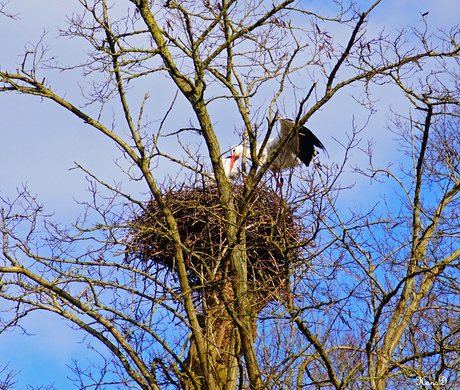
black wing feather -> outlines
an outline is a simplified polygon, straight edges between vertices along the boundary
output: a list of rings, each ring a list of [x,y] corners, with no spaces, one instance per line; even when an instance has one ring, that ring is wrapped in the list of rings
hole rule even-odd
[[[315,147],[325,150],[324,146],[321,142],[309,129],[305,127],[300,127],[298,134],[299,143],[298,148],[299,149],[298,154],[298,158],[308,167],[312,159],[315,154]]]

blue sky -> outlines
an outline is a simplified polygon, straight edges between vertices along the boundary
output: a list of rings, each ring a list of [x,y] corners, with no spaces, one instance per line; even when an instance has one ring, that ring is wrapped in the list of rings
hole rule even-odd
[[[73,199],[84,199],[88,196],[85,176],[77,170],[70,170],[76,161],[108,181],[121,182],[127,191],[142,199],[143,184],[128,182],[113,162],[121,155],[109,140],[51,102],[24,96],[0,94],[0,167],[0,197],[13,197],[17,188],[27,184],[32,193],[36,193],[48,212],[54,212],[56,220],[69,223],[81,213]],[[88,356],[96,356],[82,342],[82,333],[70,329],[65,322],[49,314],[36,314],[24,321],[25,329],[34,336],[26,336],[17,331],[0,335],[0,367],[9,362],[9,368],[21,372],[18,376],[18,388],[25,389],[27,385],[54,384],[57,389],[70,388],[66,377],[71,374],[65,365],[71,365],[71,357],[78,357],[83,360]],[[21,61],[21,55],[28,42],[37,42],[42,32],[47,31],[45,39],[51,54],[57,54],[65,64],[83,58],[84,45],[77,40],[57,39],[57,26],[65,27],[65,16],[80,10],[78,1],[46,0],[10,1],[9,11],[20,16],[16,21],[0,16],[0,36],[9,38],[0,40],[1,70],[16,69]],[[431,26],[447,27],[457,23],[460,12],[460,2],[453,0],[396,1],[383,1],[371,18],[368,29],[377,33],[384,26],[387,33],[392,35],[404,25],[420,25],[421,13],[430,12],[427,18]],[[335,102],[312,118],[309,125],[328,148],[331,161],[341,151],[331,137],[345,141],[345,130],[350,129],[354,119],[360,127],[367,121],[362,112],[348,95],[352,91],[348,90],[334,98]],[[373,138],[384,153],[380,161],[383,165],[391,161],[393,144],[387,132],[382,131],[386,124],[386,113],[389,105],[400,107],[391,88],[383,87],[374,93],[380,98],[379,111],[372,119],[368,128],[363,134],[364,140]],[[78,70],[64,74],[50,72],[48,77],[57,90],[71,100],[79,100],[79,83],[83,83]],[[224,102],[215,105],[213,114],[217,124],[226,128],[220,135],[222,151],[240,141]],[[160,112],[169,106],[174,91],[166,90],[166,86],[151,85],[152,108]],[[179,102],[182,114],[171,121],[171,128],[187,127],[192,114]],[[160,177],[172,172],[161,165],[156,174]],[[369,194],[360,192],[353,200],[364,200]],[[164,140],[165,149],[174,154],[174,147]],[[357,163],[365,156],[356,154],[353,161]],[[146,89],[133,100],[141,101]],[[306,0],[314,7],[322,2]],[[367,5],[371,2],[359,2]],[[292,115],[292,111],[283,114]]]

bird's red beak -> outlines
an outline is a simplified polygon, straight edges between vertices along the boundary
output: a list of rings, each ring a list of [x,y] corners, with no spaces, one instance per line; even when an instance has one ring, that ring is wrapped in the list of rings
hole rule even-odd
[[[232,172],[233,168],[233,166],[235,162],[240,156],[235,154],[233,154],[231,155],[230,164],[230,173]]]

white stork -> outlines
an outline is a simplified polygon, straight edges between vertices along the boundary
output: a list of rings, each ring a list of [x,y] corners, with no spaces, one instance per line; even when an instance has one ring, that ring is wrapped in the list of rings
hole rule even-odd
[[[240,173],[241,169],[240,165],[241,165],[239,158],[241,155],[234,154],[232,149],[232,153],[230,157],[226,157],[222,159],[224,171],[227,178],[229,182],[233,183],[237,178]]]
[[[226,157],[222,157],[222,162],[225,174],[228,181],[233,184],[236,179],[241,172],[241,162],[236,154],[232,154],[231,156]],[[215,185],[216,180],[213,172],[208,174],[211,184]]]
[[[318,153],[316,147],[325,150],[324,146],[321,142],[310,130],[302,126],[287,144],[278,153],[268,168],[273,172],[277,173],[287,169],[301,165],[303,163],[308,167],[314,156]],[[295,123],[293,120],[281,118],[279,119],[280,125],[280,132],[274,137],[268,140],[260,156],[259,165],[264,165],[278,148],[283,141],[289,134]],[[234,163],[242,156],[244,150],[242,145],[238,145],[232,148],[231,157],[224,161],[225,172],[230,181],[237,177],[240,169],[239,165]],[[261,143],[256,148],[258,155],[260,151]],[[249,150],[247,154],[250,158]]]

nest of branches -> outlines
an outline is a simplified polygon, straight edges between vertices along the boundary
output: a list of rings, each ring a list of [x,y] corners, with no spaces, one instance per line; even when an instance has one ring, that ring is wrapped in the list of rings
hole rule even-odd
[[[225,232],[228,227],[224,217],[225,206],[215,186],[198,188],[184,186],[178,189],[169,190],[164,196],[165,203],[172,211],[179,230],[189,281],[192,286],[200,287],[202,298],[216,296],[210,304],[216,304],[219,299],[215,293],[225,294],[227,298],[231,298],[229,256],[231,250]],[[249,212],[241,231],[243,231],[248,262],[248,286],[256,298],[255,306],[257,312],[271,300],[274,292],[282,293],[285,285],[286,262],[294,253],[293,249],[298,241],[299,231],[298,226],[295,222],[294,213],[272,189],[260,188],[249,206]],[[133,229],[127,255],[127,261],[140,261],[150,271],[160,272],[168,270],[175,275],[175,245],[168,230],[165,216],[157,202],[151,201],[142,213],[133,219]],[[236,206],[242,200],[243,186],[236,185],[233,189]]]

